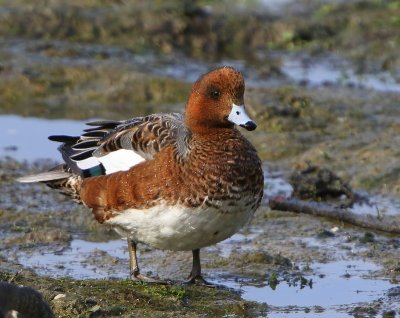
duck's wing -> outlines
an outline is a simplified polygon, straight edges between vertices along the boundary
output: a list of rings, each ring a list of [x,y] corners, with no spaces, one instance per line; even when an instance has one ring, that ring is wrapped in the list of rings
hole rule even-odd
[[[183,115],[178,113],[161,113],[143,117],[139,117],[124,121],[99,121],[87,123],[93,128],[85,129],[83,134],[78,137],[59,135],[49,137],[50,140],[64,143],[59,148],[65,162],[74,172],[79,174],[84,177],[112,173],[117,171],[126,170],[135,165],[145,160],[150,160],[159,152],[164,148],[171,145],[176,147],[178,155],[184,157],[187,151],[187,141],[189,137],[188,131],[183,122]]]

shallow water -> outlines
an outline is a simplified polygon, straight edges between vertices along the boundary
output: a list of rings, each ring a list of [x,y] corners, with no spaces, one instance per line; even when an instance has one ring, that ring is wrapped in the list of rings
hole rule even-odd
[[[260,4],[269,10],[273,12],[279,12],[285,8],[285,6],[295,1],[293,0],[259,0]]]
[[[400,83],[396,82],[391,74],[382,72],[377,74],[357,74],[349,62],[333,56],[328,56],[321,58],[302,57],[302,58],[288,55],[283,57],[281,69],[284,74],[297,82],[303,82],[311,86],[318,86],[322,84],[327,85],[344,85],[370,89],[378,91],[396,92],[400,92]]]
[[[387,290],[395,285],[386,280],[381,280],[368,276],[373,272],[379,269],[379,266],[372,263],[361,260],[355,261],[338,261],[324,264],[322,263],[315,263],[310,266],[315,272],[311,275],[305,275],[302,277],[308,280],[312,280],[312,287],[299,285],[295,286],[285,282],[279,283],[274,290],[269,286],[254,286],[241,282],[229,281],[221,281],[224,285],[241,290],[243,299],[264,302],[273,307],[274,314],[267,317],[278,317],[280,312],[287,310],[287,306],[294,307],[286,314],[290,317],[300,317],[305,314],[305,311],[310,310],[306,317],[333,317],[337,317],[336,314],[342,308],[359,304],[371,302],[384,297]],[[315,312],[316,308],[324,308],[323,312]],[[349,316],[345,313],[340,313],[345,317]]]
[[[29,117],[22,117],[14,115],[0,115],[0,157],[5,156],[9,156],[19,160],[26,160],[31,162],[40,159],[46,159],[61,160],[61,156],[57,150],[57,143],[48,140],[48,136],[60,134],[75,135],[80,133],[84,127],[84,122],[69,120],[51,120]]]
[[[299,264],[300,271],[308,273],[301,276],[308,281],[312,280],[312,285],[303,286],[299,283],[280,282],[273,290],[268,284],[268,280],[254,282],[245,278],[239,279],[224,275],[214,275],[214,282],[239,291],[244,299],[268,304],[271,308],[268,317],[280,317],[283,311],[289,317],[302,317],[307,311],[307,317],[331,317],[335,313],[334,317],[348,317],[347,313],[341,311],[384,298],[387,290],[394,286],[388,280],[377,277],[373,273],[381,269],[377,264],[363,260],[342,260],[326,263]],[[47,248],[31,253],[17,252],[16,258],[22,264],[35,270],[38,274],[59,277],[71,277],[77,279],[101,279],[106,277],[124,279],[128,278],[128,254],[125,240],[114,240],[106,242],[90,242],[79,239],[73,239],[68,247],[56,247],[51,250]],[[254,233],[249,235],[237,234],[218,245],[224,258],[230,254],[230,248],[240,245],[244,249],[251,249],[249,242],[255,237]],[[157,251],[152,251],[145,253],[139,253],[139,257],[142,261]],[[147,267],[146,271],[153,270]]]
[[[128,278],[129,267],[118,265],[118,258],[128,260],[127,245],[126,240],[115,240],[104,242],[91,242],[79,239],[75,239],[66,247],[59,247],[55,246],[52,250],[48,249],[40,250],[31,254],[21,253],[17,253],[19,262],[30,268],[33,268],[39,275],[49,275],[55,277],[71,277],[75,279],[87,279],[91,278],[100,279],[108,277]],[[104,257],[106,252],[111,257],[115,258],[116,263],[105,267],[101,264],[97,265],[87,260],[97,257]]]

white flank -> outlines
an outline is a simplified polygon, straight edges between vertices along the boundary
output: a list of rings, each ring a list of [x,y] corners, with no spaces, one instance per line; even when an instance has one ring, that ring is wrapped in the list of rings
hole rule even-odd
[[[243,206],[229,207],[223,214],[221,209],[210,208],[210,207],[199,208],[175,207],[162,204],[146,210],[128,209],[117,216],[108,220],[107,224],[114,226],[116,231],[121,235],[131,237],[134,241],[143,243],[158,249],[173,250],[191,250],[215,244],[230,237],[240,229],[252,216],[255,211],[249,211]]]
[[[95,166],[99,165],[100,163],[98,159],[94,157],[90,157],[84,160],[76,161],[78,167],[83,170],[88,169]]]
[[[97,157],[91,157],[87,159],[77,162],[78,167],[82,169],[87,169],[102,163],[106,170],[106,174],[110,174],[119,171],[124,171],[128,170],[132,167],[145,160],[144,158],[133,151],[124,149],[120,149],[116,151],[111,152],[104,156],[96,158]]]
[[[250,118],[245,110],[245,106],[244,105],[240,105],[232,104],[232,109],[228,117],[228,120],[233,123],[237,125],[244,125],[250,121],[252,121],[252,119]]]

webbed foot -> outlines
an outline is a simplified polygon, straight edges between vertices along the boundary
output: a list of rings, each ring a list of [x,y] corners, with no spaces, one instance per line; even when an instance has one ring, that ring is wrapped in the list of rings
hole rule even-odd
[[[200,275],[192,276],[191,274],[188,279],[183,283],[186,285],[192,285],[203,286],[211,288],[215,288],[217,285],[211,283],[207,281]]]
[[[171,284],[171,281],[163,280],[161,280],[143,275],[138,272],[133,272],[131,275],[131,279],[136,282],[140,282],[150,284],[156,284],[167,285]]]

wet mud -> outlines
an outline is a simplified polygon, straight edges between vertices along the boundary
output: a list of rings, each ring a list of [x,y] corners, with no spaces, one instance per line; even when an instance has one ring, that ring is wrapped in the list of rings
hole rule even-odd
[[[72,1],[67,4],[59,1],[0,1],[0,8],[0,184],[0,280],[34,288],[41,293],[57,317],[393,317],[399,316],[400,240],[397,236],[363,229],[330,220],[268,209],[268,198],[278,195],[290,196],[294,188],[289,183],[290,177],[314,165],[332,171],[345,197],[351,192],[368,200],[353,205],[354,212],[374,214],[400,220],[399,136],[400,126],[399,1],[287,1],[281,5],[264,1],[264,5],[200,1],[166,2],[156,5],[133,1]],[[182,284],[191,267],[191,253],[152,250],[139,245],[139,260],[143,273],[174,281],[168,286],[133,283],[128,279],[129,262],[126,245],[110,228],[98,224],[87,210],[42,185],[23,185],[15,182],[16,177],[45,170],[59,161],[55,144],[40,142],[48,135],[56,133],[79,133],[87,120],[95,118],[121,119],[161,111],[182,111],[193,80],[209,69],[222,63],[237,66],[246,75],[246,106],[258,125],[257,130],[246,135],[255,145],[264,163],[265,199],[251,222],[232,238],[200,251],[205,278],[221,286],[213,289]]]
[[[21,164],[10,160],[0,162],[0,166],[6,168],[9,178],[2,178],[3,195],[12,198],[13,202],[1,202],[1,271],[4,280],[33,287],[41,292],[57,316],[68,317],[78,314],[83,317],[106,316],[138,317],[149,315],[175,315],[192,317],[202,314],[218,317],[222,315],[245,316],[278,316],[283,312],[295,316],[300,313],[306,313],[309,317],[325,315],[329,317],[333,312],[351,315],[358,310],[374,311],[377,315],[399,309],[393,297],[400,275],[400,265],[398,259],[399,239],[394,236],[369,231],[319,218],[269,210],[265,203],[257,212],[254,220],[239,233],[224,242],[202,250],[203,270],[208,280],[221,285],[219,288],[189,287],[181,284],[190,271],[191,253],[152,250],[145,246],[140,246],[139,258],[142,271],[147,274],[174,281],[169,287],[130,283],[128,270],[129,266],[126,245],[112,230],[95,222],[87,210],[70,202],[62,196],[41,185],[28,186],[16,184],[12,178],[20,175],[49,167],[49,163]],[[267,175],[268,184],[277,186],[266,193],[287,193],[291,189],[278,178]],[[127,299],[136,299],[133,303]]]

